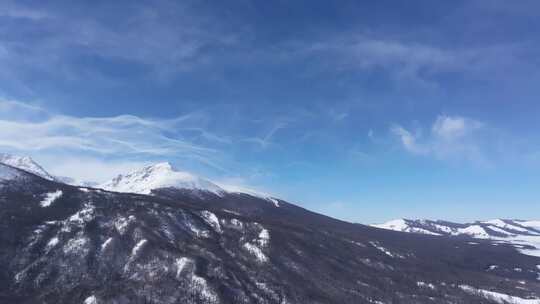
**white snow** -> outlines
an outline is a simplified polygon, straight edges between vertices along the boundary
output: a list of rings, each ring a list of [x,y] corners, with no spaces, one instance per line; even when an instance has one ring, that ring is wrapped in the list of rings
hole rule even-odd
[[[214,291],[209,287],[206,280],[202,277],[198,276],[194,273],[193,272],[191,279],[193,285],[200,295],[205,301],[205,303],[216,303],[218,298]]]
[[[62,196],[63,192],[60,190],[56,190],[58,191],[48,193],[46,194],[44,199],[40,202],[40,206],[43,207],[48,207],[55,201]]]
[[[222,231],[219,221],[219,220],[215,214],[209,211],[205,210],[201,212],[201,214],[205,222],[213,228],[216,232],[221,233]]]
[[[435,285],[431,283],[427,283],[420,281],[418,281],[416,286],[423,287],[431,289],[435,289]]]
[[[185,257],[182,257],[175,260],[175,264],[177,269],[176,276],[178,278],[180,277],[181,273],[183,270],[187,265],[187,264],[191,262],[191,260]]]
[[[268,230],[263,228],[259,234],[258,236],[258,240],[257,240],[260,246],[265,247],[268,245],[270,239],[270,235],[268,231]]]
[[[144,239],[140,241],[133,247],[131,254],[131,258],[133,258],[137,257],[138,254],[142,248],[148,241],[145,239]]]
[[[89,297],[88,297],[84,300],[83,304],[98,304],[96,297],[93,295]]]
[[[71,239],[64,245],[63,250],[65,254],[75,254],[79,256],[85,255],[87,253],[89,249],[87,245],[89,241],[87,238],[82,235],[79,234],[74,238]]]
[[[259,262],[265,262],[269,259],[267,257],[260,248],[256,245],[249,243],[244,243],[243,246],[248,252],[254,255]]]
[[[197,227],[195,224],[190,221],[186,221],[185,223],[186,225],[196,237],[207,238],[210,236],[209,231],[202,228]]]
[[[230,220],[230,223],[234,226],[240,229],[244,228],[243,227],[243,223],[239,220],[234,218]]]
[[[376,242],[372,242],[374,241],[370,242],[369,243],[378,250],[391,257],[394,258],[398,257],[399,258],[404,258],[402,255],[396,254],[393,253],[388,250]]]
[[[270,198],[266,198],[273,203],[275,207],[280,207],[279,202],[277,199],[269,197]]]
[[[46,246],[46,249],[47,251],[51,249],[58,244],[59,240],[58,237],[54,237],[50,239]]]
[[[428,224],[439,232],[455,236],[466,235],[475,238],[492,240],[495,245],[502,243],[512,245],[523,254],[540,257],[540,221],[528,220],[529,221],[513,220],[505,220],[497,219],[471,224],[463,228],[456,228],[443,225],[442,223],[432,222],[426,220],[412,221],[400,219],[381,224],[372,226],[380,228],[408,232],[413,232],[431,234],[434,232],[411,226],[418,222],[424,224]],[[490,235],[486,229],[502,234],[498,236]],[[486,225],[485,229],[480,225]]]
[[[68,221],[71,222],[81,225],[90,221],[94,218],[94,212],[95,208],[90,201],[83,206],[83,208],[68,218]]]
[[[438,224],[433,224],[434,227],[439,231],[450,234],[451,233],[455,230],[450,227]]]
[[[499,227],[503,229],[507,229],[515,231],[523,232],[527,232],[528,230],[524,228],[516,226],[516,225],[509,224],[500,219],[495,219],[493,220],[485,221],[484,223],[493,225],[494,226]]]
[[[399,231],[404,231],[409,228],[409,226],[404,219],[395,219],[397,220],[392,220],[388,222],[382,224],[378,224],[372,225],[372,226],[384,229]]]
[[[227,184],[219,183],[217,183],[221,188],[228,192],[233,193],[237,193],[246,194],[266,200],[271,203],[276,207],[280,207],[279,202],[278,200],[271,195],[267,193],[260,191],[251,189],[243,186]]]
[[[224,190],[210,181],[187,172],[175,171],[169,163],[159,163],[155,165],[149,166],[125,175],[119,175],[110,181],[100,185],[98,187],[110,191],[134,193],[146,194],[150,194],[153,189],[173,187],[173,188],[208,191],[216,194],[221,195]]]
[[[206,279],[196,274],[195,267],[187,267],[194,262],[190,259],[185,257],[180,258],[175,259],[176,273],[176,278],[180,280],[184,277],[189,280],[190,289],[197,294],[202,299],[204,303],[219,303],[218,298],[216,294],[209,285],[206,280]]]
[[[478,225],[472,225],[465,228],[460,228],[456,230],[458,231],[452,234],[459,235],[465,234],[476,238],[490,238],[489,234],[485,231],[485,229]]]
[[[19,169],[32,173],[46,179],[51,180],[55,180],[53,176],[52,176],[47,172],[39,165],[35,162],[30,157],[26,156],[17,156],[8,154],[0,153],[0,163],[6,164]]]
[[[371,225],[371,226],[383,229],[398,231],[405,232],[416,233],[427,234],[436,235],[440,235],[440,234],[433,232],[427,230],[422,228],[416,227],[411,227],[407,222],[407,220],[403,219],[396,219],[398,220],[394,220],[381,224],[377,224]]]
[[[521,221],[517,220],[515,222],[522,226],[531,228],[540,229],[540,221],[533,221],[535,220],[527,221]]]
[[[540,299],[536,298],[532,299],[526,299],[519,297],[486,290],[481,289],[477,289],[473,287],[466,285],[460,285],[459,287],[463,290],[469,293],[473,294],[477,294],[485,298],[496,302],[502,304],[540,304]]]
[[[496,232],[506,235],[513,235],[513,234],[507,231],[502,229],[495,226],[488,226],[488,228]]]
[[[243,244],[243,247],[250,253],[254,255],[259,262],[266,262],[269,258],[263,253],[263,248],[266,248],[269,244],[270,240],[270,236],[269,231],[261,226],[262,225],[256,224],[262,228],[258,235],[256,239],[251,242],[247,242]]]
[[[112,241],[113,239],[114,238],[110,237],[101,245],[101,251],[102,253],[105,249],[106,251],[106,249]]]
[[[126,219],[126,218],[121,216],[117,218],[114,222],[114,225],[119,234],[123,235],[124,234],[126,233],[127,229],[131,223],[135,221],[135,216],[131,215]]]

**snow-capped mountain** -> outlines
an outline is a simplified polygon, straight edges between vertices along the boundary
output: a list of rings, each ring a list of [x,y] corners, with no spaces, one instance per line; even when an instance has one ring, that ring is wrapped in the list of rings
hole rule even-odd
[[[205,191],[219,195],[226,191],[212,182],[187,172],[179,171],[174,170],[170,163],[164,162],[149,166],[124,175],[119,175],[113,179],[98,186],[98,188],[116,192],[121,192],[145,194],[150,194],[153,190],[161,188],[172,188],[192,190]]]
[[[463,224],[437,220],[421,220],[397,219],[381,224],[371,225],[379,228],[404,232],[425,234],[443,236],[466,236],[481,239],[488,239],[503,243],[508,243],[513,245],[523,253],[530,255],[540,256],[540,221],[513,220],[503,219],[496,219]]]
[[[75,186],[92,187],[97,186],[98,183],[85,181],[80,180],[69,177],[63,176],[56,176],[52,175],[46,171],[43,167],[34,161],[31,157],[27,156],[20,156],[9,154],[4,153],[0,153],[0,163],[6,164],[13,167],[32,173],[48,180],[55,181]]]
[[[30,157],[26,156],[18,156],[4,153],[0,153],[0,162],[20,169],[37,175],[46,179],[51,180],[55,180],[55,178],[51,175],[38,164]]]

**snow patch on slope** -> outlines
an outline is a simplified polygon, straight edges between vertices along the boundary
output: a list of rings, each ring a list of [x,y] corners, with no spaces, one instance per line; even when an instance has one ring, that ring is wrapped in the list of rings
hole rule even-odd
[[[219,220],[215,214],[209,211],[205,210],[201,212],[201,215],[205,222],[213,228],[216,232],[221,233],[222,233],[222,230],[220,225]]]
[[[396,219],[398,220],[393,220],[383,224],[376,224],[371,226],[375,227],[390,230],[405,232],[417,233],[426,234],[437,235],[441,235],[438,233],[432,232],[422,228],[414,227],[409,226],[409,225],[405,219]]]
[[[509,224],[504,221],[500,219],[497,219],[493,220],[485,221],[484,223],[493,225],[494,226],[504,229],[508,230],[512,230],[522,232],[527,232],[528,230],[524,228],[516,226],[516,225]]]
[[[258,262],[264,263],[268,261],[268,258],[263,251],[263,249],[268,247],[270,240],[270,236],[269,231],[261,226],[261,230],[258,235],[256,239],[251,241],[252,242],[247,242],[242,245],[244,249],[250,253],[250,254],[254,255]]]
[[[48,193],[46,194],[44,199],[40,202],[40,206],[43,207],[48,207],[55,201],[62,196],[63,192],[60,190],[56,190],[58,191]]]
[[[540,299],[536,298],[532,299],[526,299],[519,297],[486,290],[481,289],[477,289],[473,287],[466,285],[460,285],[459,287],[466,292],[472,294],[476,294],[481,296],[485,298],[496,302],[502,304],[540,304]]]
[[[93,295],[89,297],[84,300],[83,304],[98,304],[98,302],[95,296]]]
[[[276,207],[280,207],[280,205],[279,200],[271,196],[270,194],[255,190],[241,186],[235,185],[226,184],[218,183],[218,185],[226,191],[230,193],[235,193],[246,194],[266,200],[271,203]]]
[[[478,225],[472,225],[465,228],[463,228],[457,229],[457,232],[453,232],[454,235],[460,235],[465,234],[471,236],[475,238],[489,238],[490,236],[485,230],[485,229]]]

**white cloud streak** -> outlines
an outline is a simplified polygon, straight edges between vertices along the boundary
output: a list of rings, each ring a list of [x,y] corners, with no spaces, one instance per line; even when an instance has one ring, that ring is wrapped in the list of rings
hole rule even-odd
[[[470,161],[483,165],[488,164],[482,148],[482,140],[477,132],[484,128],[484,124],[475,120],[459,116],[452,116],[440,115],[434,122],[428,135],[422,136],[420,130],[414,133],[399,125],[395,125],[391,127],[391,132],[398,137],[404,149],[412,154],[428,156],[433,156],[439,159],[458,159]]]
[[[276,123],[268,132],[265,136],[261,137],[253,137],[244,139],[244,141],[253,143],[257,145],[262,149],[266,149],[267,148],[272,144],[273,144],[272,139],[276,134],[278,131],[287,127],[287,123],[279,122],[281,123]]]
[[[437,76],[446,73],[459,73],[464,77],[475,79],[493,79],[497,75],[506,75],[505,70],[512,70],[518,67],[526,68],[530,65],[521,57],[520,52],[532,48],[530,45],[509,44],[493,45],[477,47],[443,47],[433,44],[417,42],[404,39],[383,37],[364,34],[350,34],[324,41],[308,41],[300,45],[294,44],[293,49],[303,48],[302,52],[296,54],[306,55],[313,54],[319,62],[323,58],[330,58],[325,67],[339,71],[365,71],[381,69],[387,72],[398,84],[403,81],[408,85],[413,84],[423,88],[431,89],[438,86]]]
[[[7,101],[0,101],[0,148],[6,150],[12,150],[24,152],[32,152],[50,151],[57,152],[68,151],[72,153],[91,154],[103,157],[137,157],[141,156],[152,157],[171,157],[188,159],[214,167],[219,168],[219,161],[220,153],[210,146],[216,142],[220,144],[227,143],[227,140],[205,130],[201,127],[197,127],[195,134],[192,130],[194,125],[198,124],[201,117],[197,114],[190,114],[172,119],[148,119],[130,115],[123,115],[111,117],[80,117],[52,114],[38,107],[19,102]],[[14,112],[19,114],[17,118],[11,118]],[[191,130],[188,135],[184,133],[186,129]]]

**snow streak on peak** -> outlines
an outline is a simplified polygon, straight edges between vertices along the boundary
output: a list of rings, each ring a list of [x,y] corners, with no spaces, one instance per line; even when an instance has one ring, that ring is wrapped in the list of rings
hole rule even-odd
[[[242,186],[226,184],[219,184],[220,187],[231,193],[237,193],[250,195],[256,197],[261,198],[270,202],[276,207],[280,207],[279,202],[279,200],[275,198],[271,195],[263,192],[247,188]]]
[[[0,162],[34,174],[46,179],[50,180],[54,180],[56,179],[52,176],[39,165],[35,162],[34,162],[32,158],[27,156],[17,156],[8,154],[0,153]]]
[[[150,194],[153,189],[173,187],[172,188],[207,191],[219,195],[225,191],[222,188],[208,180],[199,177],[188,172],[174,170],[170,163],[164,162],[148,166],[125,175],[119,175],[110,181],[100,185],[99,187],[110,191],[136,193],[145,194]]]

